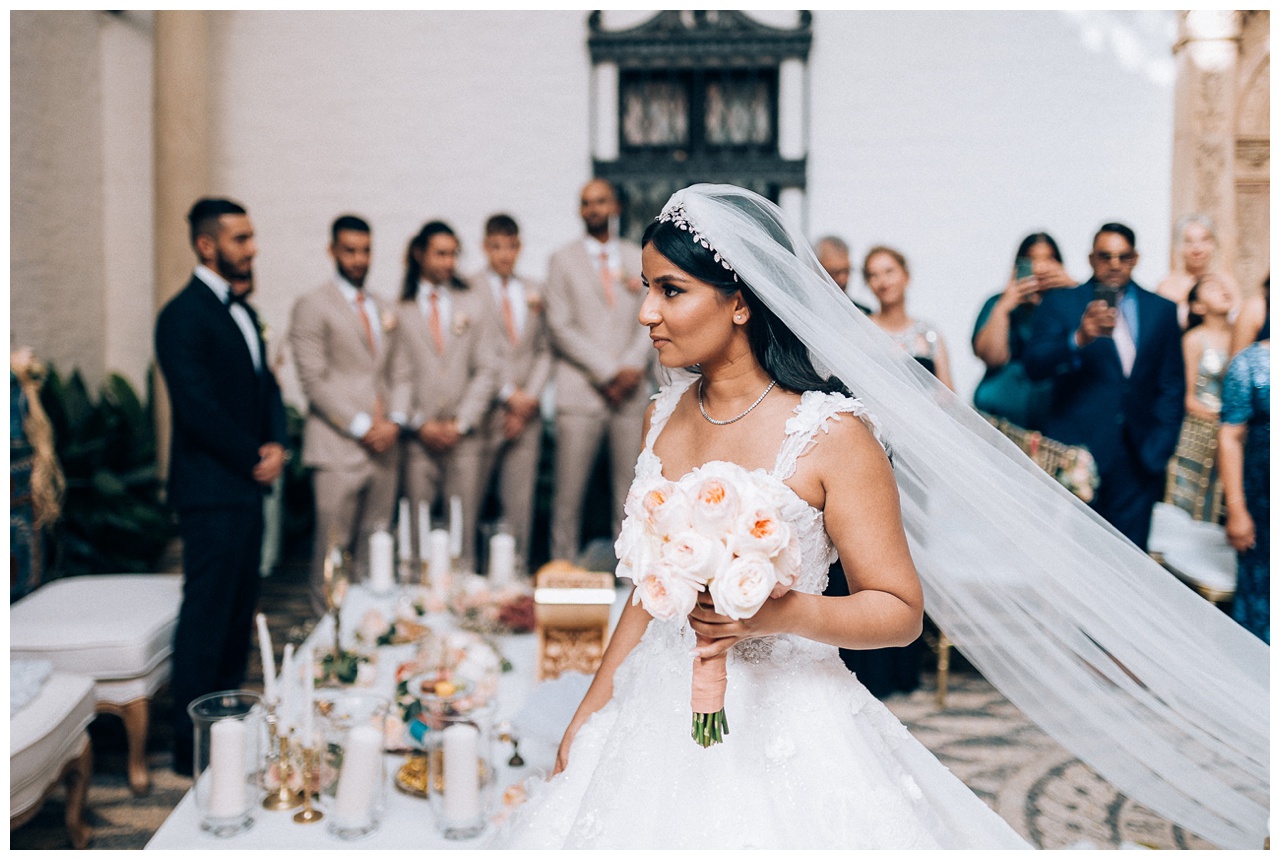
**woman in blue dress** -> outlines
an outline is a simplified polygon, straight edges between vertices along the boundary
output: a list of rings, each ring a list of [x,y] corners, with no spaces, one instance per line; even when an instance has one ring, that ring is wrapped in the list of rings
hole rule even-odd
[[[1219,435],[1219,467],[1222,477],[1227,513],[1226,527],[1227,537],[1238,553],[1237,585],[1233,610],[1234,619],[1269,644],[1269,387],[1270,357],[1269,333],[1266,339],[1257,341],[1243,350],[1232,360],[1223,383],[1223,402]]]

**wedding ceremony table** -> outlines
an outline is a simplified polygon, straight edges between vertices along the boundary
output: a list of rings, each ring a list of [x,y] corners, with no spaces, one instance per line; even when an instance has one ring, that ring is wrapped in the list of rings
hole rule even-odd
[[[283,811],[268,811],[255,804],[251,828],[230,838],[218,838],[201,829],[194,791],[189,791],[147,844],[146,849],[338,849],[347,847],[363,849],[483,848],[494,829],[492,823],[477,838],[449,841],[440,834],[428,800],[403,793],[392,784],[406,753],[386,753],[387,803],[378,829],[359,840],[345,841],[329,833],[325,820],[307,824],[294,823],[293,816],[301,807]],[[496,720],[511,720],[519,733],[519,752],[525,763],[519,768],[510,767],[511,745],[494,740],[493,748],[496,778],[489,815],[490,820],[502,810],[502,793],[511,785],[551,773],[558,741],[550,731],[526,732],[538,714],[521,713],[535,689],[536,636],[532,633],[496,636],[492,639],[512,669],[501,674],[495,710]],[[367,611],[375,607],[391,618],[397,597],[377,597],[358,584],[352,587],[342,609],[342,642],[348,648],[354,641],[354,631]],[[381,695],[394,702],[396,667],[413,656],[415,644],[380,646],[377,651],[377,677],[371,686],[356,689]],[[332,624],[319,623],[303,647],[313,646],[318,654],[332,645]],[[458,629],[452,614],[434,611],[420,620],[437,633]],[[564,679],[567,695],[581,696],[585,676]],[[566,724],[578,700],[555,702]],[[620,590],[614,602],[611,622],[616,623],[626,591]],[[554,686],[561,681],[543,682]]]

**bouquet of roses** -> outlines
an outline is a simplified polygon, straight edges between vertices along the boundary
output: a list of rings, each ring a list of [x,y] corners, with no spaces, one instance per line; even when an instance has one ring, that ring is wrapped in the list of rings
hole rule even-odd
[[[782,596],[794,583],[801,569],[798,543],[781,514],[782,495],[763,470],[749,471],[733,463],[713,462],[694,470],[675,483],[660,478],[647,482],[637,481],[628,497],[624,525],[614,548],[620,561],[617,575],[631,578],[636,584],[634,599],[658,620],[685,617],[695,606],[699,592],[709,591],[716,613],[738,620],[753,616],[768,598]],[[721,742],[728,729],[724,708],[727,653],[710,658],[694,658],[692,691],[693,739],[704,747]]]

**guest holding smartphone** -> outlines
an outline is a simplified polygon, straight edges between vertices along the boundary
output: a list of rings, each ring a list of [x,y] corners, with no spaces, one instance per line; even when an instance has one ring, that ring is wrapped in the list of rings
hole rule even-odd
[[[974,403],[977,408],[1029,429],[1041,429],[1053,384],[1047,381],[1033,382],[1027,376],[1021,357],[1031,339],[1031,319],[1046,290],[1076,286],[1075,282],[1065,270],[1059,248],[1055,240],[1044,231],[1027,235],[1018,245],[1013,271],[1004,290],[987,299],[976,320],[972,341],[973,353],[986,364],[986,373],[974,393]]]

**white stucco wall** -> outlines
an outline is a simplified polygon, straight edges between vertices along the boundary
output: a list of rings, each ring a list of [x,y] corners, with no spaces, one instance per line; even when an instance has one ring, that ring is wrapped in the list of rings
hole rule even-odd
[[[967,346],[973,319],[983,299],[1003,285],[1019,237],[1042,228],[1059,238],[1071,273],[1083,279],[1090,236],[1102,221],[1119,219],[1136,228],[1143,257],[1136,278],[1152,287],[1165,271],[1171,161],[1173,13],[882,13],[816,12],[810,69],[808,193],[802,206],[809,234],[841,233],[859,254],[878,241],[901,247],[913,265],[910,311],[938,324],[951,349],[958,390],[968,396],[981,373]],[[495,211],[507,210],[522,223],[527,271],[541,277],[550,252],[580,231],[575,198],[590,169],[590,68],[585,12],[213,12],[213,188],[247,204],[259,232],[256,302],[281,345],[293,299],[328,275],[327,226],[340,211],[359,212],[375,227],[371,291],[386,298],[397,294],[407,239],[430,217],[449,220],[463,239],[463,272],[479,268],[482,222]],[[148,42],[135,31],[99,34],[109,15],[78,13],[11,13],[12,337],[100,373],[104,365],[134,373],[151,361],[149,281],[150,147],[141,137],[150,97]],[[607,26],[634,25],[648,13],[609,13]],[[127,257],[103,270],[103,244]],[[794,13],[758,14],[776,25],[794,21]],[[301,402],[291,371],[285,370],[286,395]],[[114,217],[132,210],[139,220],[122,226]]]
[[[907,309],[939,327],[949,347],[957,390],[968,397],[983,373],[968,344],[982,300],[1004,287],[1021,237],[1045,229],[1059,242],[1069,273],[1082,280],[1091,273],[1086,259],[1096,227],[1108,221],[1123,221],[1136,231],[1141,258],[1134,280],[1151,289],[1167,274],[1173,111],[1173,12],[1067,14],[1052,12],[919,13],[817,12],[814,23],[808,224],[813,237],[836,232],[852,245],[857,269],[867,248],[883,242],[905,253],[913,272]],[[861,300],[874,307],[874,298],[855,274]]]

